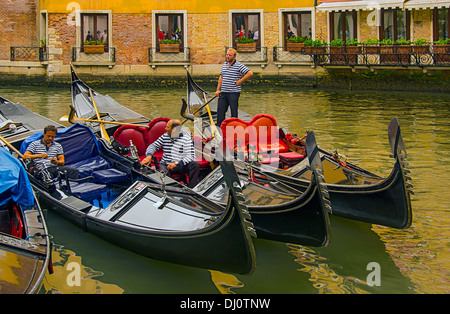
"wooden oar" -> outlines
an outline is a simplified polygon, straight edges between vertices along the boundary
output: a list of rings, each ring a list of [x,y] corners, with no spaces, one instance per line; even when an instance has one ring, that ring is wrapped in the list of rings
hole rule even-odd
[[[138,124],[128,123],[124,122],[112,121],[100,120],[90,119],[80,118],[75,116],[75,111],[74,106],[70,105],[71,110],[69,116],[65,115],[60,118],[60,121],[68,121],[71,123],[77,123],[76,120],[83,122],[102,123],[106,124],[121,125],[119,126],[125,125],[129,125],[141,127],[148,127],[148,125]]]
[[[109,142],[110,142],[110,139],[105,127],[103,123],[100,123],[100,130],[102,138],[103,138]],[[101,121],[101,118],[97,107],[94,99],[93,94],[91,89],[89,89],[89,91],[93,106],[94,106],[95,112],[98,120]]]
[[[206,100],[206,93],[203,93],[204,98],[206,103],[206,107],[208,114],[208,115],[210,119],[211,133],[212,137],[216,137],[214,136],[218,135],[218,137],[220,133],[218,131],[213,119],[208,102]]]
[[[23,156],[20,152],[19,150],[18,150],[4,138],[1,136],[0,135],[0,140],[4,142],[7,146],[15,152],[22,158],[23,158]]]

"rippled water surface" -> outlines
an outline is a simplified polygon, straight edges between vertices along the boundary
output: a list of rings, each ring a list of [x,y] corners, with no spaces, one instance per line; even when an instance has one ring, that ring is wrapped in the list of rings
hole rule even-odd
[[[166,263],[143,257],[119,248],[81,230],[52,213],[48,213],[48,224],[55,243],[56,275],[47,275],[45,292],[78,293],[321,293],[449,293],[450,265],[449,243],[450,179],[450,95],[394,92],[367,92],[266,88],[256,89],[244,88],[239,107],[250,114],[269,113],[277,119],[279,125],[302,136],[307,130],[314,130],[319,146],[326,150],[337,150],[351,161],[366,169],[384,176],[390,172],[393,163],[389,156],[389,145],[387,137],[387,126],[392,117],[398,117],[407,151],[415,194],[412,198],[413,224],[408,230],[399,230],[333,217],[331,243],[327,248],[314,248],[256,239],[257,267],[253,274],[243,276],[199,269]],[[162,116],[180,118],[181,97],[185,96],[184,89],[108,89],[97,88],[98,92],[109,95],[122,104],[151,118]],[[19,88],[0,87],[0,95],[14,102],[19,102],[40,114],[56,120],[69,112],[70,94],[69,89],[58,89],[23,87]],[[69,288],[66,281],[68,274],[67,266],[70,261],[79,261],[83,266],[83,280],[81,286]],[[370,262],[379,263],[381,272],[380,286],[370,286],[367,279],[371,271],[366,269]]]

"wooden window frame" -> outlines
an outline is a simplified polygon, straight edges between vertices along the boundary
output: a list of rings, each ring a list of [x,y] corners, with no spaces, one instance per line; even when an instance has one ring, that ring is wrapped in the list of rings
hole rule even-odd
[[[398,33],[397,16],[398,12],[402,12],[402,10],[397,8],[395,9],[381,9],[380,19],[379,34],[380,40],[386,39],[384,37],[384,13],[387,12],[392,11],[393,13],[393,29],[394,33],[393,38],[394,41],[398,40]],[[406,14],[405,15],[406,41],[411,39],[411,11],[409,10],[405,10]]]
[[[171,26],[172,21],[171,17],[177,17],[177,16],[181,17],[181,24],[182,28],[181,33],[182,31],[181,40],[181,47],[185,47],[185,34],[188,32],[184,29],[185,27],[185,23],[184,19],[186,18],[184,13],[179,12],[177,13],[170,13],[160,12],[155,14],[155,29],[154,27],[155,32],[154,35],[156,39],[156,47],[159,51],[160,44],[159,35],[159,17],[165,16],[169,17],[169,24],[168,29],[171,30],[172,28],[172,24]],[[170,34],[169,33],[167,39],[172,39],[172,35]]]
[[[231,25],[232,47],[236,47],[237,43],[237,39],[235,36],[235,16],[238,15],[244,15],[244,22],[247,27],[246,27],[244,36],[248,38],[248,30],[249,32],[248,23],[248,19],[250,15],[257,16],[258,16],[258,39],[256,42],[256,46],[257,48],[261,48],[263,40],[262,21],[262,12],[256,11],[258,12],[238,11],[235,11],[231,12]]]
[[[353,38],[357,38],[358,31],[357,30],[358,25],[357,16],[357,11],[355,10],[349,10],[347,11],[333,12],[329,12],[329,29],[330,27],[329,33],[330,41],[331,41],[338,38],[334,38],[334,19],[335,13],[346,14],[347,12],[351,12],[352,13],[353,21],[353,27],[354,31]],[[341,19],[342,23],[342,40],[345,42],[347,40],[346,35],[346,20],[347,19],[343,18]]]
[[[432,15],[433,21],[433,41],[436,41],[442,39],[446,39],[450,38],[450,8],[433,8],[433,17]],[[439,38],[438,19],[438,10],[441,9],[446,9],[447,11],[447,38]]]
[[[81,39],[81,46],[83,50],[85,40],[84,35],[84,26],[85,28],[84,21],[84,16],[90,16],[94,17],[94,34],[92,35],[95,35],[95,31],[98,30],[97,21],[97,17],[100,16],[106,16],[107,23],[106,28],[108,33],[107,34],[107,38],[105,46],[105,52],[107,52],[109,48],[110,38],[110,33],[111,35],[110,28],[110,14],[106,13],[101,13],[95,12],[89,13],[91,12],[81,12],[80,14],[80,18],[81,24],[80,22],[81,35],[80,33]]]
[[[296,20],[298,27],[298,34],[300,35],[302,32],[301,23],[303,14],[304,15],[310,15],[311,31],[310,37],[312,38],[312,28],[313,23],[312,18],[313,16],[311,11],[284,11],[283,13],[282,11],[283,35],[283,40],[285,45],[286,43],[286,37],[288,37],[288,15],[291,14],[296,14],[298,15],[297,22]]]

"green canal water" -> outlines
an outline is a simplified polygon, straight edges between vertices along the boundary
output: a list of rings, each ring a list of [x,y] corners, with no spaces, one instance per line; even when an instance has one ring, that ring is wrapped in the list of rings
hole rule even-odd
[[[337,150],[351,161],[370,171],[386,176],[394,163],[389,157],[387,126],[392,117],[398,117],[406,146],[415,193],[412,197],[413,223],[408,230],[399,230],[333,217],[331,243],[327,248],[315,248],[256,239],[257,267],[252,275],[229,274],[167,263],[143,257],[117,247],[77,228],[52,212],[48,212],[48,227],[54,238],[54,274],[46,276],[43,293],[90,293],[207,294],[228,293],[233,294],[364,293],[375,294],[412,293],[416,294],[449,293],[450,265],[449,242],[450,182],[450,98],[448,94],[290,89],[246,87],[241,95],[240,108],[252,114],[269,113],[277,119],[279,125],[301,136],[308,130],[314,130],[320,147],[326,150]],[[97,88],[98,92],[109,95],[122,104],[151,118],[164,117],[178,118],[184,89],[117,89]],[[55,120],[69,113],[70,89],[60,89],[25,87],[18,88],[0,87],[0,95],[14,102],[19,102],[40,114]],[[75,285],[70,281],[73,262],[81,266],[82,281]],[[373,284],[373,270],[370,263],[377,263],[379,272],[377,285]]]

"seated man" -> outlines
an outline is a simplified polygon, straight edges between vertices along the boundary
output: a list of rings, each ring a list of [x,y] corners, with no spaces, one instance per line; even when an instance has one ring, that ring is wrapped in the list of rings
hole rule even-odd
[[[160,164],[161,171],[169,171],[170,174],[187,174],[189,182],[188,185],[192,189],[197,183],[200,171],[200,167],[199,162],[195,160],[193,141],[190,136],[190,134],[181,130],[181,122],[178,120],[171,120],[167,122],[166,130],[167,132],[160,136],[156,141],[149,145],[146,151],[146,157],[141,162],[142,166],[151,162],[153,154],[161,147],[163,147],[163,155]]]
[[[50,180],[58,176],[58,171],[67,172],[69,178],[76,179],[78,178],[79,172],[76,168],[68,166],[64,166],[65,161],[64,157],[64,153],[62,145],[54,141],[58,129],[54,125],[49,125],[44,128],[43,137],[42,139],[34,141],[30,144],[23,155],[23,159],[29,159],[33,161],[36,169],[29,171],[36,177],[43,180]]]

